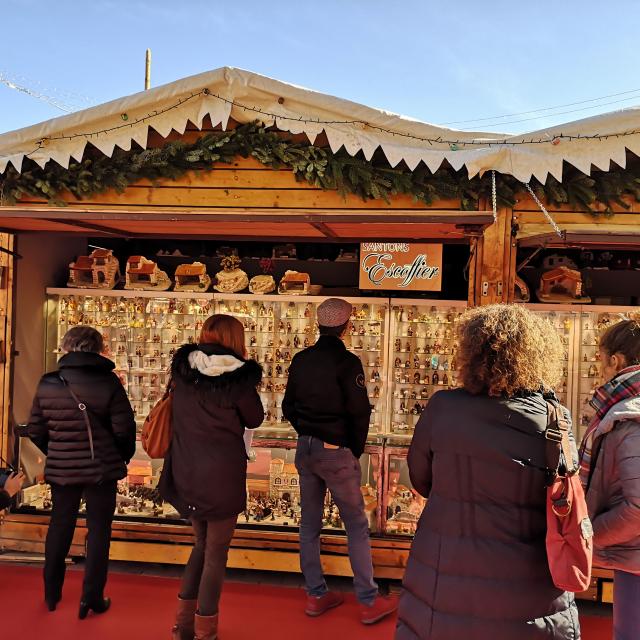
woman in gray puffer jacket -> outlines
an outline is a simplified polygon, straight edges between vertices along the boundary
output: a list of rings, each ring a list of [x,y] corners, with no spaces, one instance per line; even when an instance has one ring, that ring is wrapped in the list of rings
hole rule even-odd
[[[562,370],[562,344],[551,325],[520,306],[494,305],[468,311],[461,324],[458,357],[462,389],[435,393],[421,417],[407,458],[413,487],[429,500],[418,524],[404,580],[395,640],[576,640],[581,637],[574,596],[555,587],[550,574],[546,552],[545,430],[547,426],[547,400],[556,398],[550,390],[559,381]]]
[[[610,327],[602,336],[600,342],[600,357],[603,379],[608,381],[597,390],[591,403],[597,412],[585,435],[581,449],[581,474],[594,531],[594,565],[614,569],[614,640],[636,640],[640,635],[640,321],[626,320]]]

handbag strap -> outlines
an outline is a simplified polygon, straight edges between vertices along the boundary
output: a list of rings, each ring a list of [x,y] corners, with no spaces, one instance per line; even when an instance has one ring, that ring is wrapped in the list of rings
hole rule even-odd
[[[551,482],[560,475],[569,476],[573,475],[577,472],[578,468],[574,463],[572,449],[569,434],[570,425],[559,405],[551,402],[547,400],[547,426],[544,434],[546,443],[546,458],[547,472],[550,476]],[[564,473],[561,473],[561,468],[564,461]]]
[[[73,399],[76,403],[83,417],[87,431],[89,442],[91,455],[91,459],[95,460],[93,437],[91,423],[89,418],[86,403],[81,402],[65,378],[59,373],[59,377]]]

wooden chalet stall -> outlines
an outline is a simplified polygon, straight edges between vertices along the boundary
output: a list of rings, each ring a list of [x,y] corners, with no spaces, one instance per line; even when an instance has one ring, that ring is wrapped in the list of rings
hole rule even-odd
[[[150,244],[202,241],[230,244],[248,242],[346,246],[362,242],[398,243],[427,242],[467,246],[468,292],[452,303],[433,298],[353,297],[354,317],[363,325],[375,315],[376,335],[360,334],[378,345],[379,359],[368,363],[381,408],[365,454],[369,476],[362,489],[371,514],[374,561],[378,577],[401,578],[408,553],[411,532],[422,505],[409,487],[404,460],[411,430],[393,431],[397,404],[408,414],[393,378],[393,341],[414,313],[447,327],[464,306],[514,300],[518,249],[552,230],[536,202],[522,195],[533,176],[544,184],[549,172],[561,181],[563,161],[589,171],[591,163],[601,167],[640,145],[638,134],[587,143],[569,136],[595,127],[604,132],[631,131],[636,115],[575,124],[535,136],[560,143],[526,143],[530,137],[450,131],[227,67],[0,136],[0,312],[3,322],[0,375],[3,402],[0,452],[5,458],[19,455],[37,481],[42,456],[14,438],[14,425],[26,421],[37,378],[56,361],[58,332],[74,318],[108,329],[109,315],[126,314],[128,337],[124,343],[114,334],[114,358],[124,357],[122,380],[135,402],[153,404],[152,385],[161,383],[163,373],[154,373],[165,352],[135,345],[136,324],[143,315],[149,344],[156,317],[186,304],[196,319],[207,310],[238,312],[238,305],[261,304],[260,317],[279,319],[281,328],[290,324],[284,310],[298,304],[293,296],[204,293],[153,291],[153,284],[174,257],[141,254]],[[139,457],[135,462],[135,490],[123,496],[122,509],[116,516],[111,554],[114,559],[183,563],[188,556],[192,533],[151,496],[159,465]],[[229,566],[298,571],[297,530],[284,514],[282,526],[267,526],[248,512],[235,533]],[[249,473],[249,492],[262,510],[280,480],[277,495],[295,503],[297,479],[281,470],[289,467],[294,439],[282,424],[257,440],[256,473]],[[45,487],[28,487],[19,507],[0,521],[0,548],[42,552],[47,523]],[[93,262],[99,260],[114,268],[106,246],[126,247],[128,242],[138,250],[119,257],[122,273],[147,291],[79,291],[74,275],[66,292],[69,263],[85,284],[101,278]],[[550,212],[561,226],[586,232],[580,224],[601,224],[606,233],[622,230],[631,238],[640,231],[637,215],[622,209],[611,218],[595,220],[567,206]],[[323,562],[328,573],[349,575],[345,536],[333,522],[328,503],[327,529],[322,538]],[[204,276],[186,256],[170,264],[180,279]],[[72,555],[83,556],[86,533],[82,518],[74,538]],[[507,203],[502,178],[521,185],[514,202]],[[299,298],[310,318],[321,297]],[[491,170],[497,171],[498,201],[491,199]],[[150,517],[133,517],[133,504],[154,512]],[[476,187],[469,190],[466,177],[477,177]],[[597,579],[588,597],[598,596]],[[141,373],[130,362],[139,357]],[[136,382],[149,374],[155,382]]]

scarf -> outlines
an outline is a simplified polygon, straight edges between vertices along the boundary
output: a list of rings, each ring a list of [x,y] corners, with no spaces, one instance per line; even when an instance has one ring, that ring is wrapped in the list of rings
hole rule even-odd
[[[584,488],[586,489],[591,473],[592,457],[596,440],[607,431],[600,428],[604,417],[618,403],[631,397],[640,396],[640,365],[634,365],[621,370],[614,378],[597,389],[590,403],[595,410],[595,414],[583,438],[580,454],[580,478]],[[615,423],[607,423],[608,430],[612,429]]]

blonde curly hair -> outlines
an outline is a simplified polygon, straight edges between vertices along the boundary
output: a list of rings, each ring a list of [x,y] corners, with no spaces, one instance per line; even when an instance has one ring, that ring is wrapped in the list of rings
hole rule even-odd
[[[496,304],[471,309],[464,313],[459,326],[459,341],[458,361],[459,376],[463,387],[472,394],[485,394],[490,396],[511,397],[520,392],[546,390],[552,390],[560,381],[563,369],[564,349],[560,337],[550,322],[519,305]]]

